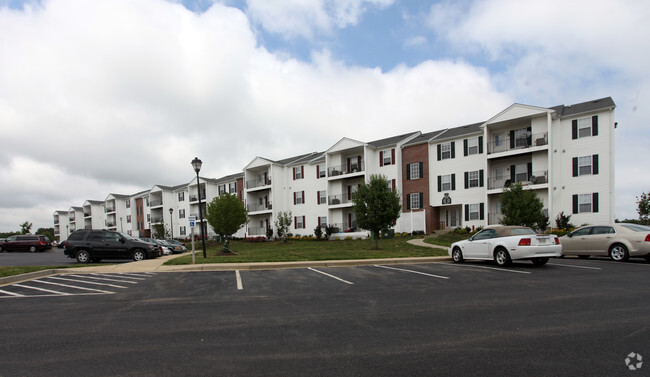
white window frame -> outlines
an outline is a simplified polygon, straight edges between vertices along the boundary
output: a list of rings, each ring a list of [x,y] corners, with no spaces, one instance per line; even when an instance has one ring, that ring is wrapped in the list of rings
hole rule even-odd
[[[478,154],[479,152],[479,148],[478,137],[474,138],[472,138],[468,139],[468,155]]]
[[[479,187],[479,172],[478,170],[476,171],[472,171],[468,172],[468,187],[470,188]]]
[[[479,220],[480,218],[480,206],[477,202],[476,204],[469,204],[469,219],[470,221],[475,220]]]
[[[184,217],[186,216],[185,209],[179,209],[178,214],[179,214],[179,218],[186,218]]]
[[[578,174],[579,176],[586,175],[592,175],[593,173],[593,162],[591,154],[590,156],[586,156],[578,157]]]
[[[323,191],[319,191],[320,204],[325,204],[327,203],[327,199],[326,190],[321,190]]]
[[[413,193],[411,194],[410,195],[410,201],[411,205],[410,208],[411,210],[416,209],[421,209],[422,207],[420,201],[420,193]]]
[[[299,166],[292,168],[294,169],[294,173],[295,179],[301,179],[303,178],[301,172],[301,166]]]
[[[180,201],[184,201],[185,199],[184,192],[179,192],[178,195],[178,199],[179,203]]]
[[[319,178],[323,178],[326,177],[326,169],[325,164],[320,164],[318,165],[319,173]]]
[[[392,163],[392,154],[391,149],[387,149],[389,150],[385,150],[382,152],[383,156],[383,165],[391,165]]]
[[[237,192],[236,182],[232,182],[228,184],[229,193],[231,193],[232,194]]]
[[[322,216],[321,215],[320,220],[321,227],[326,227],[327,225],[327,216]]]
[[[527,164],[517,164],[519,165],[515,165],[515,182],[523,182],[527,181],[528,177],[528,168]]]
[[[419,168],[420,164],[418,163],[411,163],[410,166],[410,179],[412,180],[421,178],[420,174],[420,170]]]
[[[303,222],[303,216],[296,216],[296,229],[303,229],[305,228],[305,224]]]
[[[304,204],[304,199],[302,193],[302,191],[296,191],[296,204]]]
[[[579,194],[578,197],[578,213],[589,213],[593,212],[593,194]]]
[[[451,175],[442,175],[441,178],[441,191],[451,191]]]
[[[180,226],[180,235],[183,236],[187,234],[186,227],[187,226]]]
[[[579,118],[577,124],[578,122],[578,138],[587,137],[593,136],[592,135],[592,119],[590,118]]]
[[[450,159],[451,157],[451,142],[447,143],[441,144],[441,160]]]
[[[514,131],[515,144],[515,148],[520,147],[527,147],[528,132],[527,128],[521,128],[523,129],[518,129]]]

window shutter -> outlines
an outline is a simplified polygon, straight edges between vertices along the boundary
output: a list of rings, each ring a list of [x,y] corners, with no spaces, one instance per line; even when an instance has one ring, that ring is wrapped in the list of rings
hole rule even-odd
[[[438,185],[438,192],[441,192],[442,191],[441,182],[441,176],[439,176],[437,177]]]
[[[455,190],[456,187],[455,182],[455,174],[451,174],[451,187],[452,191]]]
[[[424,208],[423,197],[423,193],[419,193],[419,198],[420,208]]]
[[[515,165],[511,165],[510,168],[511,185],[515,183],[515,171],[516,167]]]
[[[453,140],[451,143],[451,158],[455,158],[455,143]]]
[[[392,179],[392,190],[393,192],[396,191],[396,180],[394,179]]]
[[[592,174],[597,175],[599,172],[599,161],[598,156],[597,154],[592,156]]]
[[[318,227],[321,227],[322,226],[321,219],[320,217],[316,218],[318,219]]]
[[[380,151],[380,156],[379,154],[380,160],[379,158],[380,167],[384,166],[383,165],[383,151]]]
[[[468,172],[464,172],[464,188],[467,189],[469,188],[468,176]]]
[[[295,180],[296,179],[295,168],[292,168],[293,174],[293,180]]]
[[[411,208],[411,200],[410,195],[412,194],[408,194],[406,195],[406,199],[407,203],[406,204],[407,210],[410,210]]]
[[[317,191],[317,204],[321,204],[320,201],[320,191]]]
[[[351,159],[349,158],[347,158],[347,172],[349,173],[351,170]]]
[[[527,146],[531,146],[532,144],[532,129],[531,127],[527,127]]]
[[[320,173],[319,168],[321,166],[317,165],[316,173],[316,177],[317,179],[320,178],[320,174],[318,173]]]
[[[293,204],[296,205],[296,192],[293,192]]]
[[[592,198],[592,212],[596,213],[599,212],[599,202],[598,204],[599,194],[597,193],[593,193]]]
[[[513,130],[511,130],[509,136],[510,144],[510,148],[513,149],[514,149],[515,145],[515,131]]]
[[[420,178],[423,178],[424,177],[423,170],[423,162],[419,162],[418,164],[419,174]]]
[[[527,165],[527,172],[528,174],[527,175],[529,181],[532,175],[532,162],[529,162]]]
[[[297,229],[297,217],[294,217],[294,229]]]
[[[393,147],[391,150],[391,164],[395,165],[395,150]]]
[[[576,157],[575,156],[572,160],[572,175],[573,177],[577,177],[578,175],[578,158]]]
[[[468,156],[468,139],[464,139],[463,141],[464,155],[464,156]]]
[[[575,119],[573,120],[572,121],[572,139],[577,139],[578,137],[578,121],[579,120]]]
[[[303,229],[306,229],[306,217],[304,216],[302,216]]]
[[[406,179],[409,180],[411,179],[410,165],[412,164],[407,164],[406,167]]]
[[[483,136],[479,136],[478,141],[479,154],[482,154],[483,152]]]
[[[304,179],[304,165],[300,167],[301,171],[301,179]]]
[[[302,204],[305,204],[306,200],[305,193],[303,190],[301,193],[302,200]]]
[[[480,187],[484,187],[484,170],[482,169],[480,170],[479,171],[479,185]]]
[[[480,203],[479,207],[480,211],[480,220],[484,220],[484,203]]]
[[[597,115],[592,117],[592,136],[597,136],[598,134],[598,117]]]
[[[465,207],[465,220],[466,222],[469,221],[469,205],[466,204]]]
[[[437,146],[437,160],[440,161],[441,159],[441,146],[439,143]]]
[[[578,195],[573,195],[572,199],[573,203],[573,214],[577,214],[578,212]]]

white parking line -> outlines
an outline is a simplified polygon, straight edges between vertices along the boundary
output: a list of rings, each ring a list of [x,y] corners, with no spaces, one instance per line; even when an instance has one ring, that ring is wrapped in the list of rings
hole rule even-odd
[[[236,275],[237,287],[238,290],[243,290],[243,286],[242,281],[239,270],[235,270]]]
[[[531,274],[531,272],[515,270],[500,268],[491,267],[483,266],[479,266],[470,264],[466,264],[444,263],[440,263],[440,265],[450,266],[457,267],[465,267],[478,268],[495,270],[499,271],[516,273],[525,274]]]
[[[25,297],[25,295],[20,294],[7,291],[1,290],[0,289],[0,293],[6,294],[12,296],[21,297]]]
[[[345,283],[351,285],[355,283],[353,283],[337,277],[333,275],[317,270],[313,268],[309,267],[308,269],[313,271],[327,276]]]
[[[86,284],[97,285],[108,286],[118,288],[128,288],[126,287],[113,284],[96,282],[83,280],[79,280],[60,277],[51,276],[49,279],[53,279],[66,281],[82,283]]]
[[[24,288],[31,289],[44,292],[51,293],[56,295],[60,295],[67,296],[71,295],[71,294],[63,292],[55,291],[42,288],[36,287],[20,284],[14,284],[13,286],[21,287]]]
[[[138,281],[146,280],[147,278],[148,277],[137,276],[133,276],[130,274],[110,274],[94,273],[90,275],[107,277],[114,278],[126,279],[130,279]]]
[[[391,267],[380,265],[374,265],[374,267],[396,270],[406,272],[423,275],[442,279],[451,279],[448,277],[437,275],[430,274],[417,271],[404,269],[400,268]]]
[[[65,275],[67,276],[91,279],[105,281],[111,281],[123,283],[133,284],[137,284],[139,282],[135,281],[131,281],[120,279],[111,279],[102,277],[98,277],[90,275],[82,275],[73,274],[69,275]]]
[[[586,269],[601,270],[602,270],[602,268],[594,267],[581,266],[566,264],[548,263],[548,265],[558,266],[569,267]]]
[[[34,280],[31,281],[35,282],[38,282],[46,284],[54,285],[64,287],[76,289],[83,290],[98,292],[110,294],[112,294],[115,292],[101,290],[76,286],[65,284],[50,282],[45,281],[38,279]],[[53,291],[49,291],[53,293],[57,293],[59,292]],[[71,295],[67,293],[66,293],[62,293],[60,294]]]

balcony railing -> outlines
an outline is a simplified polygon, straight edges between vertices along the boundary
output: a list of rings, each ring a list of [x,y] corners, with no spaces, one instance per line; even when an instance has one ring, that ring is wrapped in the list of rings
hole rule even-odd
[[[546,132],[518,138],[505,138],[501,141],[494,141],[488,142],[488,154],[506,152],[506,151],[530,148],[536,146],[543,146],[548,144],[548,133]]]
[[[107,220],[106,225],[106,226],[110,228],[111,227],[115,227],[116,225],[116,223],[114,222],[108,222]]]
[[[247,210],[250,212],[264,211],[268,210],[272,210],[272,203],[268,203],[267,205],[263,204],[248,204],[247,206]]]
[[[363,172],[365,169],[365,164],[363,161],[359,164],[358,162],[351,163],[348,167],[348,164],[344,165],[328,167],[327,172],[328,170],[328,177],[333,177],[352,173]]]
[[[348,199],[348,195],[346,194],[339,194],[337,195],[332,195],[328,196],[328,205],[338,205],[343,204],[352,203],[352,199]]]
[[[356,225],[356,221],[352,221],[351,223],[346,222],[342,223],[335,223],[327,224],[333,227],[333,233],[350,232],[355,232],[359,230]]]
[[[266,228],[260,227],[249,227],[248,230],[248,236],[265,236],[266,234]]]
[[[514,182],[512,177],[494,177],[488,178],[488,189],[499,189],[507,187],[514,183],[520,183],[525,186],[529,185],[533,185],[544,184],[548,183],[548,170],[542,171],[536,171],[529,175],[527,172],[514,175]]]
[[[265,186],[271,185],[272,180],[270,179],[272,178],[257,178],[259,179],[250,180],[246,182],[246,188],[249,189]]]
[[[190,195],[190,202],[198,201],[199,199],[198,195]],[[206,199],[206,197],[205,193],[202,193],[201,195],[201,199],[202,201]]]
[[[115,207],[106,207],[105,209],[105,213],[110,213],[115,212]]]
[[[151,218],[151,222],[152,224],[161,223],[163,222],[163,219],[162,218],[154,217],[155,218]]]
[[[161,200],[150,200],[150,207],[162,206],[163,205],[163,201]]]
[[[90,217],[92,216],[90,212],[84,212],[84,217]]]

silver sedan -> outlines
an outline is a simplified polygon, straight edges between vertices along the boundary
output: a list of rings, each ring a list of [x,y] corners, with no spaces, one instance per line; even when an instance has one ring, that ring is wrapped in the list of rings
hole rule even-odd
[[[650,262],[650,227],[636,224],[624,223],[619,223],[611,225],[602,225],[584,226],[560,238],[564,255],[576,255],[582,258],[587,258],[590,256],[608,256],[615,261],[624,261],[631,257],[641,257]]]

